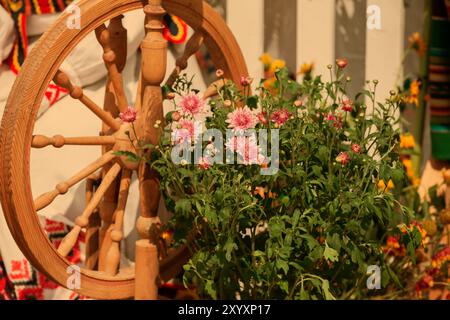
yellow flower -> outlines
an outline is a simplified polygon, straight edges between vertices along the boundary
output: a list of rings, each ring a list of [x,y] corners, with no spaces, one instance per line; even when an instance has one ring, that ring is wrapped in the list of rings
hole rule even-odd
[[[266,70],[270,68],[270,66],[272,63],[273,59],[271,55],[267,53],[263,53],[259,58],[259,60],[263,63]]]
[[[421,179],[417,177],[415,177],[415,176],[411,178],[411,182],[414,187],[419,187],[421,182]]]
[[[442,174],[444,181],[447,185],[450,185],[450,169],[444,169],[446,168],[442,169]]]
[[[392,180],[389,180],[387,186],[386,185],[384,180],[379,180],[377,185],[378,189],[383,191],[387,192],[393,189],[394,189],[394,185]]]
[[[417,177],[416,176],[413,168],[412,161],[413,160],[407,159],[403,159],[402,162],[406,170],[407,175],[411,183],[414,187],[418,187],[420,185],[421,181],[421,179]]]
[[[400,148],[405,149],[411,149],[415,147],[415,140],[413,136],[411,134],[407,133],[408,134],[402,134],[400,137]]]
[[[308,74],[312,72],[314,68],[314,63],[312,62],[310,63],[304,63],[302,64],[298,73],[298,74],[302,74],[304,75]]]
[[[270,66],[270,70],[271,72],[275,72],[279,69],[285,68],[286,64],[287,63],[283,60],[277,59],[273,61]]]
[[[405,97],[405,101],[408,103],[413,104],[419,106],[420,85],[420,82],[421,81],[415,80],[410,84],[409,95]]]
[[[426,50],[426,45],[424,41],[418,32],[415,32],[410,36],[408,40],[409,42],[409,47],[413,49],[417,52],[419,56],[423,56],[425,54]]]
[[[254,195],[258,195],[263,199],[265,199],[265,193],[267,192],[265,188],[263,187],[257,186],[259,187],[255,187],[254,194]]]
[[[410,159],[403,159],[402,162],[405,167],[407,171],[410,170],[412,170],[412,160]]]
[[[412,163],[410,166],[409,163],[407,168],[406,166],[406,171],[407,175],[411,182],[415,177],[415,174],[413,169],[412,167]],[[410,159],[409,161],[411,161]]]

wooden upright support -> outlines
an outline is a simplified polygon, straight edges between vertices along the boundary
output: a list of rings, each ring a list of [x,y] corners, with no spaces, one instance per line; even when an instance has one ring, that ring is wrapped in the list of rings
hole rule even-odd
[[[160,86],[165,77],[167,60],[167,42],[163,36],[163,19],[165,12],[161,5],[162,0],[150,0],[144,9],[146,16],[146,35],[141,44],[142,56],[142,62],[141,95],[137,104],[139,116],[135,125],[138,136],[147,142],[156,143],[159,138],[160,129],[154,127],[156,121],[163,121],[163,100],[162,91]],[[136,227],[141,239],[136,242],[135,277],[135,300],[158,299],[159,265],[157,243],[159,235],[160,221],[157,215],[159,199],[160,199],[159,182],[155,173],[142,161],[138,171],[140,187],[140,214]]]
[[[109,113],[112,117],[117,118],[120,111],[124,111],[127,107],[127,103],[124,91],[123,83],[121,74],[126,64],[127,50],[127,31],[122,24],[123,15],[120,15],[110,20],[108,28],[101,26],[96,30],[99,41],[104,50],[105,65],[108,70],[108,74],[104,102],[104,110]],[[105,194],[104,198],[100,205],[100,215],[103,221],[102,226],[99,232],[99,260],[98,269],[101,271],[106,271],[106,256],[112,244],[111,235],[112,229],[113,215],[116,209],[119,189],[119,179],[118,177]],[[102,127],[102,132],[105,133],[111,129],[104,123]],[[111,150],[111,146],[104,146],[102,151],[105,153]],[[109,166],[105,166],[103,172],[109,171]],[[115,57],[110,62],[108,59],[108,55]]]

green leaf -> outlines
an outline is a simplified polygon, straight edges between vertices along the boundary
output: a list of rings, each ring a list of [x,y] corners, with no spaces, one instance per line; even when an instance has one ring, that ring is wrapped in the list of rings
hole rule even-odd
[[[258,97],[256,96],[251,96],[247,98],[247,106],[251,109],[256,108],[257,106],[258,101]]]
[[[305,235],[301,235],[300,237],[306,240],[309,248],[312,251],[315,247],[320,246],[318,241],[310,235],[308,234],[303,234]]]
[[[329,154],[328,147],[323,145],[319,147],[317,153],[317,158],[324,164],[328,162],[328,158]]]
[[[300,218],[301,213],[299,209],[296,209],[294,212],[293,217],[292,215],[291,225],[292,223],[292,228],[294,229],[296,228]]]
[[[327,240],[326,238],[328,244],[339,253],[341,248],[341,241],[340,237],[338,233],[335,233],[331,236],[327,236]]]
[[[300,294],[300,300],[308,300],[310,299],[309,295],[304,288],[303,284],[301,287]]]
[[[278,259],[276,262],[276,264],[277,268],[283,270],[285,274],[287,274],[289,270],[289,266],[288,262],[284,260]]]
[[[392,270],[389,266],[390,265],[386,265],[386,269],[388,273],[391,278],[396,284],[398,287],[403,288],[403,286],[399,280],[397,276]]]
[[[335,262],[338,261],[339,255],[337,251],[332,248],[329,247],[326,241],[325,242],[325,248],[323,254],[324,258],[329,261]]]
[[[175,211],[176,213],[187,214],[191,213],[192,209],[191,201],[188,199],[181,199],[175,202]]]
[[[329,285],[329,281],[327,280],[323,280],[322,283],[322,290],[324,294],[326,300],[336,300],[336,298],[331,294]]]
[[[226,253],[226,255],[225,256],[227,261],[230,262],[232,257],[232,255],[231,257],[233,251],[238,249],[238,246],[235,244],[231,238],[228,238],[227,242],[225,243],[224,247],[223,247]]]
[[[279,286],[281,290],[285,292],[287,295],[289,292],[289,285],[287,281],[281,281],[280,283],[279,281]]]
[[[214,299],[216,300],[217,298],[217,293],[213,285],[214,284],[212,280],[207,280],[205,285],[205,289],[207,293],[208,294]]]
[[[127,161],[134,162],[139,162],[141,159],[141,157],[136,154],[132,152],[126,151],[117,151],[113,153],[115,155],[121,157],[121,156],[125,156],[127,159]]]

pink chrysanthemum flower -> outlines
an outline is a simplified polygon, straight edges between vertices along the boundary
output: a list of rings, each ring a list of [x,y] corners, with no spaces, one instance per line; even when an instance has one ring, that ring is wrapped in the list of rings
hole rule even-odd
[[[193,116],[203,111],[204,103],[204,102],[198,95],[192,94],[188,94],[190,95],[183,96],[179,104],[183,113],[185,114],[189,114]]]
[[[229,150],[233,152],[236,152],[238,148],[238,146],[243,145],[245,145],[246,141],[246,137],[244,136],[233,136],[226,142],[225,147]]]
[[[256,118],[251,111],[246,105],[244,108],[239,108],[232,112],[228,114],[228,118],[226,121],[229,125],[227,127],[232,128],[237,131],[243,131],[249,129],[254,128],[257,122]]]
[[[281,109],[274,112],[271,117],[271,120],[279,126],[281,126],[285,124],[289,119],[290,115],[289,111],[286,109]]]
[[[173,140],[176,144],[193,141],[194,138],[195,132],[195,125],[194,121],[186,119],[181,119],[178,123],[177,127],[173,132]]]
[[[265,161],[264,157],[259,154],[260,150],[257,144],[256,139],[254,136],[247,137],[243,136],[233,136],[226,144],[226,148],[233,152],[235,152],[238,154],[240,162],[245,165],[259,164]]]
[[[133,107],[129,106],[125,112],[121,112],[119,115],[120,119],[125,122],[129,123],[133,123],[136,119],[137,117],[137,113],[135,109]]]

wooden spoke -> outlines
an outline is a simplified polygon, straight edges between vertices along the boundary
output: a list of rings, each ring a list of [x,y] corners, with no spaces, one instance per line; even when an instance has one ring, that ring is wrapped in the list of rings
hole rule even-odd
[[[165,84],[166,86],[172,87],[175,81],[181,72],[186,69],[188,65],[188,61],[191,56],[197,52],[203,43],[204,39],[203,33],[200,31],[196,31],[190,38],[187,43],[184,51],[181,57],[176,60],[176,65],[174,69]]]
[[[58,70],[53,80],[57,85],[62,87],[69,91],[71,97],[80,101],[95,114],[112,129],[115,131],[119,130],[121,124],[115,120],[111,115],[103,110],[94,102],[86,96],[84,94],[82,88],[73,85],[70,80],[68,76],[62,71]]]
[[[202,99],[205,100],[213,96],[217,95],[218,91],[225,85],[228,80],[226,79],[221,79],[214,82],[209,86],[208,87],[203,94],[203,95]]]
[[[85,265],[87,269],[94,270],[98,262],[99,235],[99,230],[101,226],[101,222],[98,207],[93,213],[89,219],[89,224],[86,228],[85,237],[85,242],[86,246],[85,251]],[[91,200],[93,196],[94,192],[95,186],[100,180],[100,171],[97,172],[89,176],[86,180],[85,199],[85,203],[88,204]]]
[[[41,195],[34,201],[35,209],[40,210],[46,207],[53,202],[55,198],[59,195],[67,193],[70,187],[71,187],[90,175],[103,166],[115,158],[114,152],[108,152],[98,159],[80,171],[72,177],[65,181],[60,183],[56,186],[54,190]]]
[[[118,106],[120,111],[123,112],[127,110],[128,104],[124,91],[123,86],[123,82],[121,74],[116,63],[116,53],[112,50],[110,40],[111,42],[110,30],[103,24],[95,30],[97,39],[102,47],[104,52],[103,57],[104,62],[109,74],[109,77],[113,85],[114,91],[117,98]],[[112,19],[110,24],[110,29],[119,31],[121,32],[126,31],[123,27],[121,23],[121,18],[117,19]]]
[[[110,275],[116,275],[119,267],[120,261],[120,243],[123,238],[123,221],[125,209],[128,197],[129,190],[131,178],[131,171],[126,169],[122,170],[122,175],[120,185],[119,195],[117,207],[114,213],[114,225],[111,232],[111,236],[112,242],[107,252],[105,260],[105,272]]]
[[[82,228],[87,227],[89,223],[89,219],[91,215],[97,207],[103,196],[106,191],[111,184],[120,172],[121,168],[120,164],[115,163],[104,177],[100,185],[93,196],[91,200],[81,215],[77,217],[75,221],[75,225],[72,229],[63,239],[59,247],[58,246],[58,251],[62,256],[66,257],[72,249],[76,242],[80,232]]]
[[[97,137],[99,136],[85,137],[64,137],[60,135],[56,135],[52,137],[48,137],[43,135],[34,135],[32,141],[32,148],[43,148],[52,145],[53,147],[60,148],[66,145],[113,145],[116,140],[114,136],[105,136]]]

